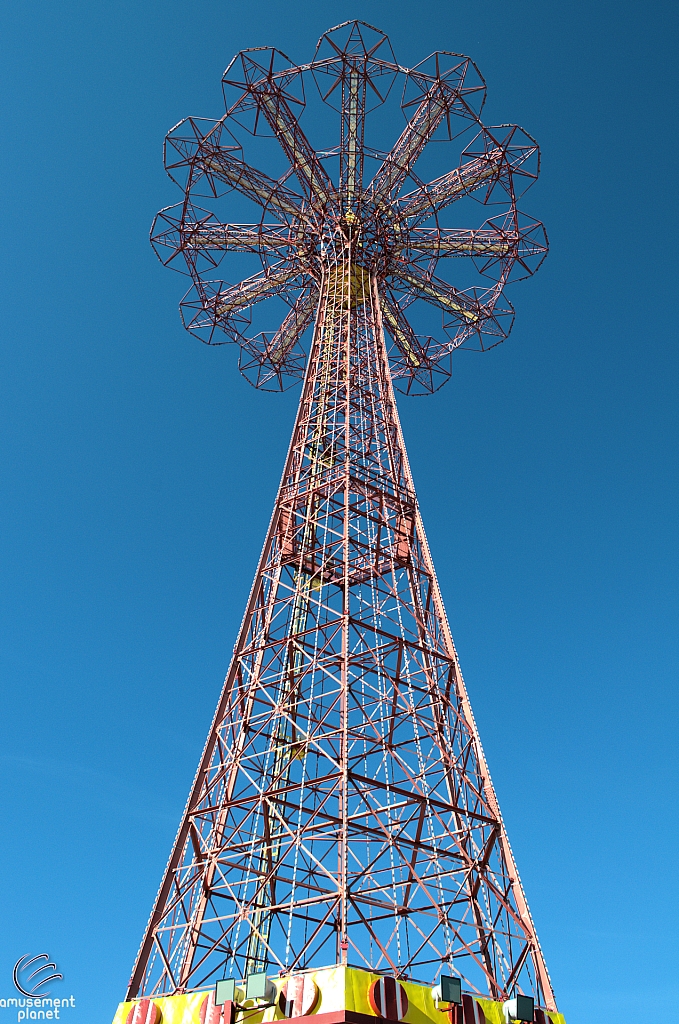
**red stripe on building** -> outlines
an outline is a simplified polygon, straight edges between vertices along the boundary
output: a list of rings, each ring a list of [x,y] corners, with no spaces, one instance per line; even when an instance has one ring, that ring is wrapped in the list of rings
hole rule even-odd
[[[377,1016],[391,1020],[402,1020],[406,1015],[408,1008],[408,999],[404,988],[393,977],[382,977],[375,981],[370,987],[368,995],[370,1004]]]

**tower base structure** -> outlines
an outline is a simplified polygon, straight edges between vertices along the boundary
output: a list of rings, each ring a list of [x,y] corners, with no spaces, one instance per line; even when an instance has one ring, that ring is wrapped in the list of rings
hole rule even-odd
[[[218,990],[213,989],[121,1002],[112,1024],[267,1024],[294,1019],[296,1024],[437,1024],[507,1024],[503,1003],[461,992],[459,1004],[436,999],[436,991],[429,985],[399,979],[347,966],[333,966],[286,976],[266,978],[263,998],[247,999],[248,981],[235,984],[234,999],[219,1004]],[[562,1013],[535,1007],[533,1021],[537,1024],[567,1024]]]

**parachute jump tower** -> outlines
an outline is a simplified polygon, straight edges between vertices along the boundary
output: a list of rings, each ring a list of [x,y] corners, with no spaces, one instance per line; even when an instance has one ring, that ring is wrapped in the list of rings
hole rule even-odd
[[[180,306],[185,327],[207,344],[238,343],[241,370],[256,387],[277,391],[302,380],[300,402],[275,506],[228,674],[152,914],[115,1024],[253,1024],[300,1016],[312,1024],[397,1024],[506,1024],[514,1019],[563,1024],[510,846],[467,695],[423,528],[393,392],[431,394],[449,378],[451,353],[458,348],[488,349],[506,338],[514,318],[504,285],[537,269],[548,249],[543,226],[518,211],[517,199],[538,176],[538,146],[517,126],[485,127],[479,118],[486,86],[470,58],[439,51],[411,69],[398,66],[386,35],[356,20],[324,33],[311,63],[297,66],[275,48],[245,50],[234,59],[223,76],[226,114],[216,121],[188,117],[167,134],[165,167],[184,192],[183,202],[158,214],[151,239],[163,263],[189,273],[193,285]],[[229,251],[256,271],[236,285],[217,279],[217,267]],[[244,136],[279,167],[273,177],[245,162],[238,136]],[[313,133],[329,132],[330,149],[313,149],[299,121],[305,110]],[[410,306],[437,320],[436,337],[417,333]],[[464,229],[447,221],[454,212],[482,224]],[[365,141],[369,119],[377,148]],[[275,330],[259,321],[268,308]]]

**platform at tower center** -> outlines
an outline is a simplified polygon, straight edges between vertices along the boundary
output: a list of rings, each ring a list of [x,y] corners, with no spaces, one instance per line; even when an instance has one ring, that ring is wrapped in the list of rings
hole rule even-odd
[[[220,987],[178,994],[147,997],[120,1003],[112,1024],[268,1024],[294,1018],[301,1024],[376,1024],[377,1020],[389,1024],[507,1024],[508,1017],[501,1002],[462,991],[458,1002],[445,1002],[433,986],[347,966],[334,966],[279,976],[256,975],[261,981],[261,991],[256,998],[248,998],[253,986],[245,982],[222,982]],[[533,1019],[536,1024],[566,1024],[563,1014],[535,1006]],[[231,998],[222,999],[225,991]]]

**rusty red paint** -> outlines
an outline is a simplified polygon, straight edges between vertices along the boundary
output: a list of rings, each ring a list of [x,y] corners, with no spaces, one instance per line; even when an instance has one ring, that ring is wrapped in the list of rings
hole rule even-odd
[[[160,1024],[161,1020],[161,1015],[160,1008],[151,999],[143,998],[131,1008],[126,1019],[126,1024]]]
[[[405,989],[395,978],[387,976],[375,980],[370,986],[368,996],[371,1007],[378,1016],[391,1021],[402,1021],[408,1010],[408,999]]]
[[[464,1024],[487,1024],[485,1015],[479,1003],[471,995],[463,994],[463,1004]]]
[[[279,999],[279,1007],[286,1017],[292,1018],[311,1014],[317,1006],[320,993],[318,987],[309,975],[298,975],[289,979],[283,986]]]
[[[228,1001],[220,1005],[215,1005],[215,994],[212,990],[202,1002],[199,1009],[199,1014],[200,1024],[231,1024],[234,1014],[234,1002]]]

